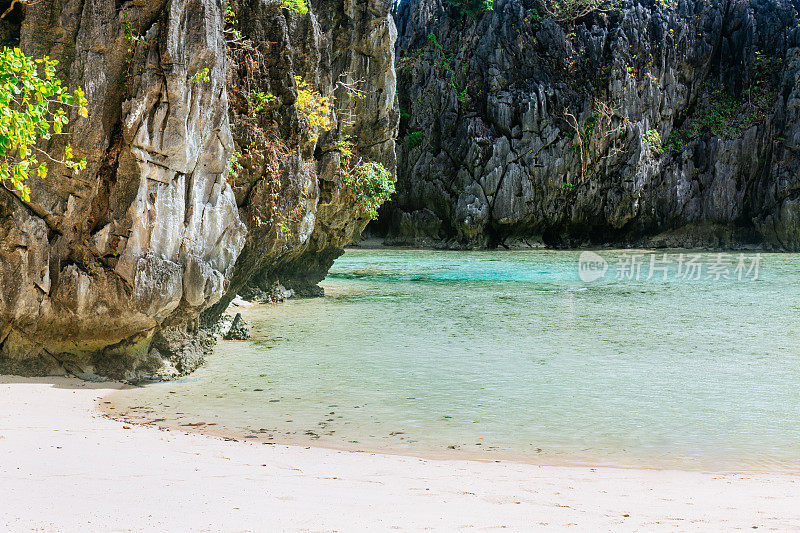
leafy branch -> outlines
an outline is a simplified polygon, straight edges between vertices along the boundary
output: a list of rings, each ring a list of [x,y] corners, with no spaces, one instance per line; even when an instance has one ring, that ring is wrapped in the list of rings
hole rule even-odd
[[[85,159],[75,160],[70,144],[66,144],[63,157],[57,156],[37,146],[41,142],[66,133],[64,129],[69,122],[68,109],[74,108],[80,117],[88,117],[87,100],[82,89],[78,88],[72,91],[62,85],[56,74],[57,61],[45,57],[38,59],[29,58],[18,48],[5,47],[0,53],[0,182],[5,187],[8,181],[24,202],[30,201],[30,189],[25,182],[34,171],[40,178],[46,178],[48,171],[47,162],[39,161],[38,156],[42,156],[51,162],[64,165],[76,174],[87,167]]]

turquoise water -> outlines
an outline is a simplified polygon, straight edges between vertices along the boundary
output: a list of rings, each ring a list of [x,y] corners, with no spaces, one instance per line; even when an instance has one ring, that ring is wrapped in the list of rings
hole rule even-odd
[[[252,342],[220,342],[208,365],[184,380],[120,392],[115,412],[174,425],[204,423],[203,430],[267,442],[309,444],[347,449],[407,453],[421,456],[525,461],[546,464],[598,464],[719,470],[797,469],[800,457],[800,255],[762,254],[758,272],[735,271],[739,255],[730,254],[729,280],[712,273],[716,254],[704,254],[694,261],[706,267],[699,279],[679,279],[677,254],[667,257],[667,268],[648,280],[649,252],[602,251],[601,256],[612,264],[603,278],[590,283],[579,280],[578,252],[535,251],[457,252],[433,251],[351,250],[337,261],[324,285],[328,296],[241,310],[254,327]],[[625,254],[642,253],[639,279],[616,260]]]

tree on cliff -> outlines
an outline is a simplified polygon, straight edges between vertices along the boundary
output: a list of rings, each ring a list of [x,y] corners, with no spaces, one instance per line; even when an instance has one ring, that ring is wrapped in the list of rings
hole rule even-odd
[[[450,4],[458,8],[463,15],[477,16],[480,13],[493,10],[494,4],[494,0],[448,0]]]
[[[596,12],[610,11],[620,6],[620,0],[539,0],[539,4],[544,16],[560,23],[570,23]],[[664,6],[673,4],[674,0],[659,0],[660,5]]]
[[[44,179],[47,175],[49,162],[64,165],[75,173],[85,168],[86,160],[75,160],[70,144],[66,144],[63,155],[51,153],[37,145],[56,136],[66,134],[64,128],[69,122],[69,108],[75,108],[79,116],[87,117],[87,101],[83,91],[79,88],[72,91],[62,85],[56,74],[57,61],[45,57],[36,59],[28,57],[18,48],[5,47],[0,53],[0,183],[7,189],[16,191],[23,201],[29,201],[30,190],[25,181],[34,173]]]

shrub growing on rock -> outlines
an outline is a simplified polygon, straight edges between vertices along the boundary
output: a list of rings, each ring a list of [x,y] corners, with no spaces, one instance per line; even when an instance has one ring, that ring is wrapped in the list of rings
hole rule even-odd
[[[420,131],[416,131],[408,134],[408,139],[407,137],[408,145],[408,149],[412,149],[421,144],[423,139],[423,133]]]
[[[308,6],[305,0],[283,0],[282,7],[298,13],[303,15],[308,14]]]
[[[45,178],[48,172],[47,161],[64,165],[76,173],[86,167],[86,160],[74,160],[71,146],[67,143],[63,156],[49,153],[36,145],[55,136],[67,134],[63,129],[69,122],[69,108],[76,108],[78,115],[84,117],[88,115],[86,97],[80,88],[71,91],[61,85],[61,81],[56,77],[56,66],[58,62],[47,57],[36,59],[28,57],[18,48],[5,47],[0,53],[0,181],[5,187],[8,182],[17,191],[23,201],[29,201],[30,190],[25,182],[34,171],[40,178]]]
[[[295,76],[295,80],[297,88],[297,100],[296,105],[301,114],[307,119],[312,132],[312,140],[316,140],[316,138],[321,131],[327,131],[332,127],[334,123],[331,117],[333,110],[333,103],[331,97],[322,96],[319,92],[314,89],[300,76]]]
[[[449,3],[459,9],[462,15],[476,16],[480,13],[493,10],[494,4],[494,0],[448,0]]]
[[[396,191],[391,172],[378,162],[365,162],[358,165],[350,171],[343,174],[343,181],[349,190],[354,194],[363,210],[373,219],[378,218],[378,208]]]
[[[662,141],[659,132],[655,129],[650,129],[645,132],[643,139],[653,153],[660,156],[663,152]]]

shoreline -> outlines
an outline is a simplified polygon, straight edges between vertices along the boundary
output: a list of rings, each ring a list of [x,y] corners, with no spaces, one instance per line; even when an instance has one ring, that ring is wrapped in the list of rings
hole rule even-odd
[[[800,528],[800,511],[795,504],[800,494],[800,476],[780,473],[721,473],[600,467],[538,466],[504,461],[500,463],[463,460],[431,460],[369,452],[359,453],[309,447],[232,442],[214,437],[119,422],[102,415],[94,406],[121,384],[89,383],[69,378],[19,378],[0,375],[0,392],[6,408],[0,415],[0,489],[4,495],[0,522],[6,530],[165,530],[262,530],[267,527],[293,531],[407,530],[442,530],[490,528],[558,530],[715,529]]]
[[[642,242],[636,243],[599,243],[571,246],[552,246],[541,243],[523,243],[519,241],[506,245],[498,245],[494,247],[461,245],[450,241],[423,241],[411,243],[386,244],[386,237],[367,237],[343,247],[344,252],[351,250],[443,251],[460,252],[503,251],[579,252],[590,251],[636,250],[657,252],[716,253],[720,252],[735,253],[754,253],[787,255],[800,253],[795,250],[767,247],[756,244],[712,245],[703,245],[697,244],[692,246],[666,245]]]
[[[316,442],[298,436],[297,440],[285,437],[267,438],[257,432],[239,431],[216,423],[196,422],[163,417],[155,409],[146,412],[156,416],[117,411],[122,405],[116,401],[115,392],[122,389],[135,390],[136,386],[123,385],[98,399],[94,409],[109,419],[119,423],[154,428],[164,431],[189,433],[232,442],[240,442],[273,446],[308,448],[356,454],[373,454],[429,461],[461,461],[485,463],[504,463],[534,467],[573,468],[606,468],[618,470],[631,470],[691,472],[716,475],[769,475],[774,474],[800,477],[800,464],[792,468],[785,466],[771,468],[718,468],[698,466],[694,468],[684,465],[654,465],[644,461],[640,464],[627,464],[587,459],[567,458],[536,459],[532,456],[520,456],[500,455],[492,457],[480,452],[470,453],[461,451],[452,454],[431,449],[404,451],[388,447],[376,448],[364,443],[349,446],[345,443]]]
[[[766,460],[758,464],[732,460],[724,462],[699,459],[694,466],[689,461],[667,460],[660,461],[642,457],[627,462],[590,455],[545,455],[539,456],[498,450],[496,457],[486,451],[460,451],[451,453],[445,449],[423,448],[401,449],[389,446],[383,447],[374,442],[361,442],[351,445],[349,441],[322,438],[319,442],[303,436],[302,430],[284,433],[277,430],[257,430],[252,428],[218,425],[219,419],[198,415],[176,416],[175,412],[164,409],[159,410],[158,405],[139,405],[134,398],[118,399],[112,393],[96,404],[97,409],[120,423],[141,425],[170,431],[185,432],[233,441],[263,444],[273,446],[310,447],[337,452],[365,454],[377,454],[434,461],[475,461],[485,463],[508,463],[538,467],[611,468],[625,470],[679,471],[696,472],[719,475],[746,475],[775,474],[800,476],[800,463],[792,464],[787,461],[775,466],[761,466],[771,462]],[[256,303],[237,299],[227,313],[231,316],[238,312],[252,324],[254,316],[248,313],[262,307],[271,307],[282,304],[266,303]],[[349,294],[348,290],[326,288],[326,295]],[[219,341],[240,343],[253,341]],[[137,386],[125,386],[129,389],[137,389]],[[212,357],[224,357],[216,353]]]

